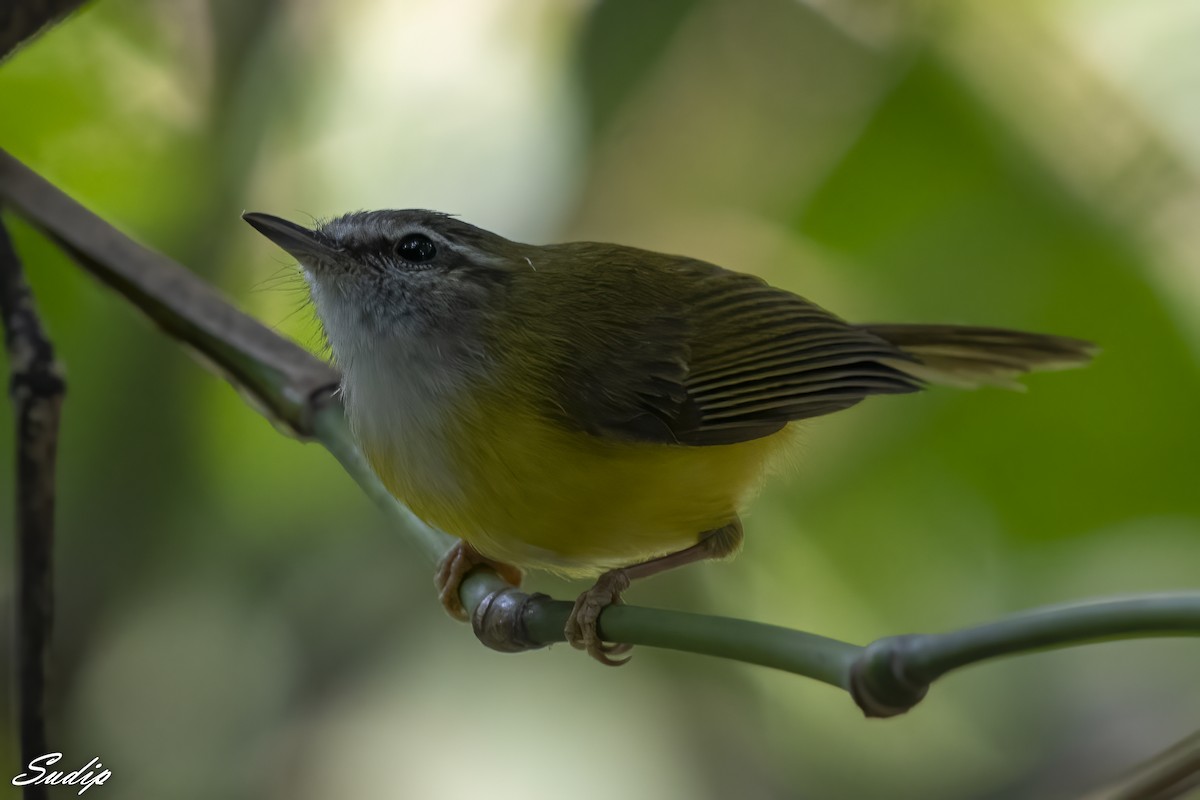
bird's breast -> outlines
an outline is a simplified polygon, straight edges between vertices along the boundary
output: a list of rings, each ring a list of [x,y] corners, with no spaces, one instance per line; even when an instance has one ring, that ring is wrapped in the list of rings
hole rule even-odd
[[[385,486],[423,520],[469,542],[485,555],[505,562],[582,576],[687,547],[703,533],[729,523],[756,484],[771,456],[787,437],[776,435],[745,443],[724,446],[694,447],[615,441],[562,426],[532,396],[486,374],[469,375],[423,359],[393,358],[390,369],[345,372],[346,405],[353,429],[367,459]]]
[[[345,403],[351,427],[368,462],[389,491],[419,512],[417,506],[435,500],[440,506],[461,503],[465,497],[462,469],[455,459],[454,441],[471,434],[464,427],[471,402],[470,383],[464,374],[439,358],[437,351],[424,352],[411,346],[386,348],[357,358],[344,370],[343,387]]]

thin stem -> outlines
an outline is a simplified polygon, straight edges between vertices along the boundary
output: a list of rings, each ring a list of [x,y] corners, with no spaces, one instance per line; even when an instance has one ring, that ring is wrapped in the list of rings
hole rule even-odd
[[[58,435],[65,384],[52,344],[40,321],[31,292],[4,225],[0,223],[0,320],[3,324],[11,374],[10,387],[16,426],[16,568],[15,675],[21,757],[24,765],[49,751],[45,712],[46,667],[53,626],[53,546],[55,518],[55,481]],[[48,796],[43,785],[25,788],[25,796],[34,800]]]
[[[1200,732],[1195,732],[1164,751],[1157,754],[1135,767],[1115,781],[1086,795],[1082,800],[1168,800],[1188,796],[1195,797],[1191,792],[1200,786]]]
[[[955,669],[996,657],[1113,639],[1200,635],[1200,592],[1143,596],[1059,605],[1019,613],[997,621],[949,633],[911,637],[905,657],[905,671],[911,678],[930,682]]]
[[[847,688],[850,665],[862,649],[858,646],[818,635],[750,621],[722,617],[616,605],[604,612],[602,627],[605,635],[611,635],[617,640],[733,659],[799,674],[841,688]],[[569,611],[571,604],[566,602],[565,607]]]
[[[851,666],[863,649],[858,646],[814,634],[738,619],[625,605],[606,608],[600,618],[600,633],[605,640],[674,650],[731,659],[786,671],[845,689],[848,685]],[[529,650],[564,641],[564,627],[573,603],[534,594],[527,602],[512,604],[522,618],[494,624],[503,629],[517,624]],[[514,592],[512,588],[491,571],[479,569],[464,581],[461,594],[464,605],[472,615],[494,594]]]
[[[1184,592],[1069,604],[1030,610],[990,623],[943,634],[915,634],[883,638],[869,644],[852,668],[849,688],[856,702],[870,716],[893,716],[905,712],[923,698],[933,682],[952,670],[994,658],[1105,640],[1168,636],[1200,636],[1200,592]]]

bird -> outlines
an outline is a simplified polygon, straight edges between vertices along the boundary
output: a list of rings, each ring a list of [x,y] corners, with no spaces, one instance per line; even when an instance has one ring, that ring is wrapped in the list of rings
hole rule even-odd
[[[623,664],[629,645],[601,640],[597,622],[604,608],[619,602],[632,581],[698,561],[731,557],[743,544],[742,512],[772,467],[788,456],[805,421],[854,406],[869,396],[916,392],[930,386],[1023,388],[1015,379],[1026,372],[1077,367],[1091,360],[1097,347],[1083,339],[989,327],[931,324],[852,324],[797,294],[771,286],[761,278],[686,256],[598,242],[521,244],[441,212],[411,209],[352,212],[306,227],[269,214],[245,213],[244,220],[297,259],[342,380],[341,389],[351,430],[372,469],[387,489],[424,521],[460,539],[434,574],[441,603],[454,618],[467,619],[457,590],[468,571],[485,564],[516,587],[527,569],[596,580],[576,601],[564,632],[567,641],[607,666]]]

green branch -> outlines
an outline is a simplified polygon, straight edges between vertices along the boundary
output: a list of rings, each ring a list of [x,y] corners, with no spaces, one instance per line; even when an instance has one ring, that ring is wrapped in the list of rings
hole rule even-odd
[[[1181,592],[1051,606],[1018,613],[998,621],[943,634],[913,634],[880,639],[867,646],[852,668],[850,690],[868,716],[891,716],[908,710],[920,700],[933,682],[955,669],[995,658],[1108,640],[1171,636],[1200,636],[1200,592]]]
[[[369,469],[350,436],[335,391],[337,375],[328,365],[240,312],[188,270],[129,239],[0,150],[0,200],[34,224],[85,268],[124,296],[174,338],[197,351],[276,425],[291,435],[320,442],[431,563],[442,556],[454,540],[427,526],[390,496]],[[997,657],[1116,638],[1200,635],[1200,591],[1038,609],[980,626],[949,633],[887,637],[863,647],[816,635],[742,620],[620,605],[606,609],[599,622],[604,639],[715,656],[785,670],[847,690],[867,716],[890,716],[905,712],[922,699],[932,683],[951,670]],[[463,582],[461,593],[477,636],[490,647],[509,651],[538,648],[563,640],[563,628],[572,603],[521,593],[484,568]]]

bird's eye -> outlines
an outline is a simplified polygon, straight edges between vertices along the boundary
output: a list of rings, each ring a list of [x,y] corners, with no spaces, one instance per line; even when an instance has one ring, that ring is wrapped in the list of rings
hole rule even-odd
[[[418,233],[412,233],[403,237],[395,246],[395,252],[406,261],[412,263],[425,263],[433,260],[436,254],[436,247],[429,237]]]

